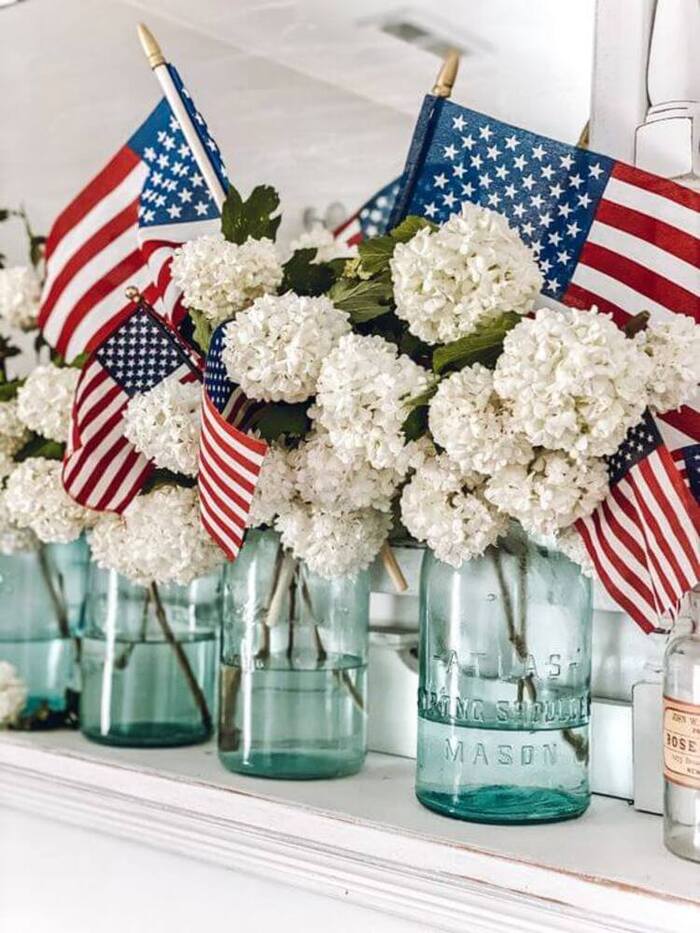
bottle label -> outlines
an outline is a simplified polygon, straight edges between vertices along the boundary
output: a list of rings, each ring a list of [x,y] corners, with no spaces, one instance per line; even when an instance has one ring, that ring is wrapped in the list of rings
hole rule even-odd
[[[700,706],[687,703],[665,696],[664,701],[663,732],[664,756],[664,775],[665,779],[677,784],[694,789],[700,790]]]

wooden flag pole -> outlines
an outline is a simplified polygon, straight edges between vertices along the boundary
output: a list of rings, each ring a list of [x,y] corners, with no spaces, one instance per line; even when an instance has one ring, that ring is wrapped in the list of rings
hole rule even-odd
[[[206,154],[203,143],[193,125],[168,69],[166,60],[156,39],[146,25],[140,22],[137,28],[139,39],[149,64],[160,84],[164,95],[177,119],[186,141],[220,213],[225,199],[226,193]]]
[[[444,61],[439,72],[434,86],[431,93],[435,96],[443,98],[450,98],[459,69],[460,57],[458,52],[454,49],[450,49],[446,54]]]

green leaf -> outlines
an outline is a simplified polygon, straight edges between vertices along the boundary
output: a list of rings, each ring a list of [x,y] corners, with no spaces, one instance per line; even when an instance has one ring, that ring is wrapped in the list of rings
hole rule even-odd
[[[325,294],[336,280],[337,276],[333,268],[328,264],[322,263],[318,264],[313,262],[318,252],[315,248],[297,250],[283,266],[284,274],[280,289],[281,293],[291,291],[304,296],[317,296]]]
[[[390,236],[377,236],[364,241],[359,244],[358,250],[363,272],[372,275],[384,272],[389,269],[389,263],[397,242]]]
[[[276,190],[270,186],[257,186],[245,202],[235,187],[231,185],[228,190],[222,210],[222,232],[226,240],[240,245],[249,238],[258,239],[266,237],[274,240],[281,218],[270,216],[279,208],[279,197]]]
[[[143,487],[143,492],[148,493],[164,486],[177,486],[185,488],[193,488],[196,484],[196,478],[162,468],[157,468],[151,474]]]
[[[193,332],[193,339],[205,354],[208,351],[213,333],[213,328],[212,324],[206,317],[203,312],[193,309],[189,309],[189,315],[194,325]]]
[[[276,440],[283,435],[292,438],[303,437],[308,431],[310,427],[310,421],[308,414],[309,402],[291,404],[282,402],[278,403],[270,403],[253,415],[249,422],[250,427],[258,431],[263,439],[269,442]]]
[[[82,370],[90,355],[89,351],[85,351],[73,359],[70,364],[69,364],[71,368]]]
[[[418,439],[426,433],[428,429],[428,413],[429,409],[427,405],[420,405],[409,412],[402,426],[402,431],[407,441],[413,441]]]
[[[501,353],[505,336],[522,318],[517,313],[507,312],[496,321],[456,341],[436,348],[433,353],[433,369],[437,374],[449,370],[458,370],[478,362],[492,368]]]
[[[390,231],[390,237],[399,242],[405,243],[412,239],[421,229],[428,228],[433,231],[438,229],[437,225],[424,218],[414,215],[409,215],[398,225]]]
[[[39,435],[34,435],[14,456],[15,462],[22,462],[30,458],[34,458],[38,457],[50,460],[62,460],[64,455],[65,445],[45,438]]]
[[[352,322],[357,323],[368,321],[385,314],[390,310],[393,297],[393,289],[390,281],[381,278],[370,280],[355,280],[341,279],[330,289],[329,296],[335,305],[342,310],[347,311],[350,315]]]
[[[0,402],[10,401],[16,397],[18,390],[24,383],[24,379],[17,379],[9,381],[0,381]]]

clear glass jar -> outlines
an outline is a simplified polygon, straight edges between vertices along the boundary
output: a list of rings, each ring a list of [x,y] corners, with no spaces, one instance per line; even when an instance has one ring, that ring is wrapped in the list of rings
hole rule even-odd
[[[58,712],[67,708],[66,691],[74,685],[76,644],[73,636],[78,632],[85,595],[90,553],[83,537],[73,542],[64,544],[42,544],[35,550],[26,550],[0,556],[0,659],[11,663],[27,686],[28,696],[25,713],[34,717],[40,710]]]
[[[664,669],[664,703],[663,726],[664,763],[664,841],[667,848],[677,856],[700,862],[700,587],[689,595],[689,611],[678,623],[666,651]]]
[[[455,569],[439,561],[428,550],[422,565],[420,603],[421,632],[416,793],[423,805],[453,817],[480,822],[501,823],[545,822],[578,816],[588,807],[590,795],[588,780],[591,634],[591,587],[576,565],[559,553],[534,544],[516,528],[482,556]]]
[[[223,629],[221,651],[219,757],[228,770],[273,778],[296,779],[327,778],[353,774],[361,768],[366,754],[369,573],[327,580],[310,572],[306,566],[285,552],[275,531],[250,530],[238,559],[226,567]]]
[[[135,747],[159,747],[188,745],[206,740],[212,733],[218,631],[221,617],[221,571],[194,581],[186,587],[176,584],[141,586],[114,572],[103,570],[93,564],[86,603],[81,658],[82,690],[80,708],[80,728],[88,738],[104,744]]]

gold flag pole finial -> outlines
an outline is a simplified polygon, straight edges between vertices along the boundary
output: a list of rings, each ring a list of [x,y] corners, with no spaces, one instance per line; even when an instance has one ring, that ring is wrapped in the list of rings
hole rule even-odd
[[[151,69],[154,69],[166,63],[165,58],[157,41],[151,32],[145,24],[139,23],[137,28],[139,39]]]
[[[450,49],[446,55],[437,77],[436,82],[432,90],[432,94],[438,97],[447,98],[451,96],[452,90],[458,73],[460,58],[459,53],[454,49]]]

